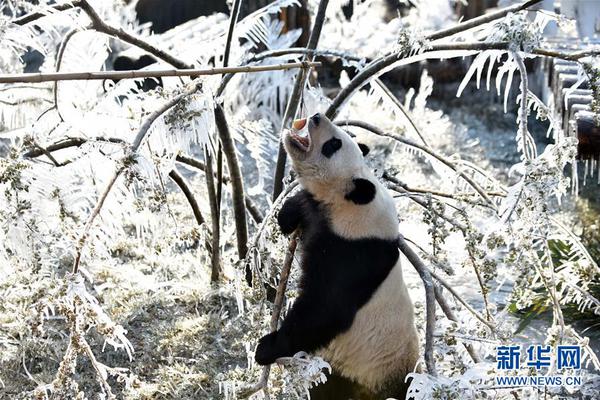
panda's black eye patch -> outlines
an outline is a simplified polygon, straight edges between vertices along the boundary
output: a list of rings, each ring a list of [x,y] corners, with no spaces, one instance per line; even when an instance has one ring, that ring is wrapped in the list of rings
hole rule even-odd
[[[324,143],[322,147],[321,152],[325,157],[329,158],[337,151],[342,147],[342,142],[340,139],[333,137],[333,138]]]

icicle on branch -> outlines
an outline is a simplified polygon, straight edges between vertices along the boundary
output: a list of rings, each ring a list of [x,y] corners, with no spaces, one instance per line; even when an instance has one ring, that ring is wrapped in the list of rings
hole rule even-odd
[[[4,74],[0,75],[0,83],[36,83],[52,81],[84,80],[127,79],[170,77],[180,77],[185,76],[192,77],[212,75],[243,73],[252,73],[279,70],[283,70],[300,68],[304,70],[321,66],[321,62],[311,62],[305,61],[300,62],[271,65],[230,67],[222,68],[186,69],[144,70],[110,71],[78,72],[35,73],[13,74]]]

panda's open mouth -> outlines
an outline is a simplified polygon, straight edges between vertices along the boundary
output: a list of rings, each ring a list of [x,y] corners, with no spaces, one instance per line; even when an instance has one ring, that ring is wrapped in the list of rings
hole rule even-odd
[[[305,153],[309,152],[311,144],[311,140],[310,135],[308,129],[301,131],[306,125],[306,119],[299,120],[295,120],[292,125],[292,130],[289,131],[289,135],[291,144],[299,150]]]

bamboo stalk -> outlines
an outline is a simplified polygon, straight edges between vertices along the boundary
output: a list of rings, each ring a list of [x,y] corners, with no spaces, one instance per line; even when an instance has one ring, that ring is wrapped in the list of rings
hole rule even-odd
[[[35,73],[13,74],[4,74],[0,75],[0,83],[34,83],[75,80],[134,79],[144,78],[175,77],[187,76],[192,77],[223,74],[250,73],[301,68],[306,69],[321,66],[320,62],[305,62],[288,63],[273,65],[249,66],[245,66],[218,68],[190,69],[143,70],[111,71],[75,72]]]

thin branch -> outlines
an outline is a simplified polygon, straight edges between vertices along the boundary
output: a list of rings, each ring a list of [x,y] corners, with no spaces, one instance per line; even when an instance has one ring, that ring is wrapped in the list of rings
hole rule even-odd
[[[234,141],[229,130],[225,114],[221,105],[217,103],[215,106],[215,120],[217,131],[224,155],[226,159],[231,180],[232,199],[235,223],[236,227],[236,233],[238,256],[241,259],[245,258],[248,248],[247,246],[248,236],[245,206],[244,186],[241,171],[238,160]],[[212,172],[207,171],[207,175]]]
[[[521,140],[522,151],[525,158],[529,160],[537,157],[535,143],[527,128],[527,124],[529,108],[527,99],[528,89],[528,78],[526,66],[522,58],[518,52],[511,52],[519,70],[521,80],[520,84],[521,96],[521,100],[518,115],[518,136],[520,136]]]
[[[193,213],[198,225],[202,225],[205,221],[202,215],[198,204],[192,191],[184,177],[175,168],[169,172],[169,176],[178,186],[181,190],[185,196],[192,209]]]
[[[34,12],[13,20],[11,22],[17,25],[22,26],[35,21],[46,16],[51,15],[50,13]],[[78,0],[74,0],[72,1],[55,5],[49,8],[56,12],[59,12],[67,10],[78,7],[82,1]]]
[[[15,83],[19,82],[28,83],[36,83],[54,81],[81,80],[100,80],[111,79],[115,80],[126,79],[153,78],[175,76],[187,76],[192,77],[212,75],[218,75],[226,73],[252,73],[279,70],[283,70],[300,68],[304,70],[320,66],[321,62],[297,62],[273,65],[247,66],[220,68],[186,69],[146,70],[104,71],[39,73],[7,74],[0,75],[0,83]]]
[[[270,331],[274,332],[277,330],[283,304],[285,297],[285,293],[297,245],[298,238],[296,232],[290,238],[283,266],[281,270],[280,277],[273,306],[273,310],[270,322]],[[251,387],[244,390],[238,395],[242,398],[246,398],[259,391],[267,388],[268,379],[270,371],[270,365],[265,365],[259,382]]]
[[[458,323],[459,321],[444,297],[442,292],[440,288],[437,284],[434,284],[434,291],[436,299],[446,317],[450,320],[454,322]],[[473,361],[473,362],[477,363],[481,362],[481,358],[475,349],[472,344],[463,342],[463,345]]]
[[[473,42],[471,43],[452,43],[434,44],[428,49],[416,55],[412,55],[401,53],[392,53],[374,60],[357,74],[336,96],[325,113],[330,119],[334,119],[339,110],[354,93],[371,80],[382,74],[386,69],[402,59],[412,59],[410,63],[421,61],[426,54],[438,51],[458,51],[463,50],[480,51],[493,49],[508,50],[508,42],[487,43],[483,42]]]
[[[491,329],[492,331],[496,329],[496,325],[492,322],[488,320],[473,308],[456,292],[452,286],[441,277],[433,271],[429,270],[431,276],[443,286],[447,290],[451,293],[453,297],[457,300],[472,314],[480,321]]]
[[[375,83],[384,93],[400,111],[404,116],[407,121],[411,126],[416,135],[420,138],[424,145],[429,146],[429,145],[412,119],[409,115],[407,111],[399,100],[385,84],[384,84],[379,78],[375,79]]]
[[[428,373],[433,376],[437,376],[433,346],[435,325],[435,314],[436,304],[433,280],[429,271],[423,263],[419,256],[413,251],[405,240],[401,234],[398,238],[398,246],[401,251],[417,271],[423,282],[426,294],[426,332],[425,353],[424,357]]]
[[[387,180],[390,184],[390,189],[400,193],[406,195],[413,201],[425,209],[430,209],[429,204],[425,201],[421,199],[419,195],[413,195],[406,189],[400,185],[396,183],[397,179],[385,173],[383,175],[383,179]],[[453,218],[444,214],[439,214],[440,217],[453,226],[462,231],[464,231],[468,228],[463,224],[457,221]]]
[[[69,42],[74,36],[74,35],[80,31],[79,28],[74,28],[68,32],[62,40],[59,46],[56,57],[55,70],[57,72],[59,72],[61,68],[65,51],[67,46]],[[58,98],[58,81],[54,81],[53,90],[54,104],[57,111],[60,120],[64,122],[64,119],[60,110]]]
[[[369,131],[379,136],[388,137],[406,145],[416,148],[428,154],[441,162],[453,170],[471,186],[489,205],[495,209],[495,205],[488,196],[486,191],[481,188],[480,185],[462,171],[450,160],[431,149],[430,147],[421,145],[409,139],[401,137],[395,134],[387,133],[372,125],[363,121],[351,120],[335,121],[336,125],[344,126],[348,125],[358,127]]]
[[[304,89],[305,83],[308,76],[309,69],[301,69],[298,73],[291,93],[288,102],[282,122],[280,132],[290,126],[291,122],[295,118]],[[282,142],[280,139],[279,144],[276,168],[274,178],[272,199],[275,200],[279,195],[283,189],[283,181],[287,156]],[[320,0],[314,24],[308,41],[307,49],[315,50],[317,46],[324,21],[329,0]],[[305,56],[304,61],[313,60],[314,56]]]
[[[578,61],[582,58],[593,56],[600,56],[600,49],[596,48],[591,49],[572,52],[563,52],[538,48],[532,50],[533,54],[544,56],[558,58],[570,61]]]
[[[228,31],[223,57],[223,67],[228,67],[231,46],[233,35],[234,30],[239,14],[241,6],[242,0],[234,0],[231,12]]]
[[[140,147],[143,140],[149,131],[152,125],[159,117],[186,97],[196,92],[200,88],[200,83],[196,83],[189,89],[171,99],[149,115],[141,126],[136,136],[125,157],[121,160],[119,165],[109,180],[105,189],[100,196],[96,205],[90,215],[76,244],[75,255],[72,272],[75,274],[79,271],[79,266],[84,245],[89,236],[90,231],[96,218],[99,214],[103,206],[108,195],[112,189],[117,179],[126,168],[125,160],[130,157],[134,157]]]
[[[452,27],[440,30],[427,36],[427,39],[431,41],[448,37],[454,35],[495,20],[502,18],[510,13],[515,13],[530,8],[543,0],[531,0],[526,2],[506,7],[495,12],[488,13],[461,23]]]
[[[218,209],[216,197],[212,157],[209,149],[205,147],[204,152],[206,163],[206,172],[205,176],[211,213],[212,234],[211,276],[211,282],[215,282],[219,280],[221,273],[220,246],[220,220],[218,214]]]
[[[89,3],[87,0],[81,0],[79,4],[82,9],[92,21],[92,25],[95,30],[117,38],[121,40],[137,47],[151,54],[173,66],[179,69],[188,69],[193,68],[193,64],[190,64],[168,53],[131,34],[120,28],[116,28],[106,24],[103,20]]]

